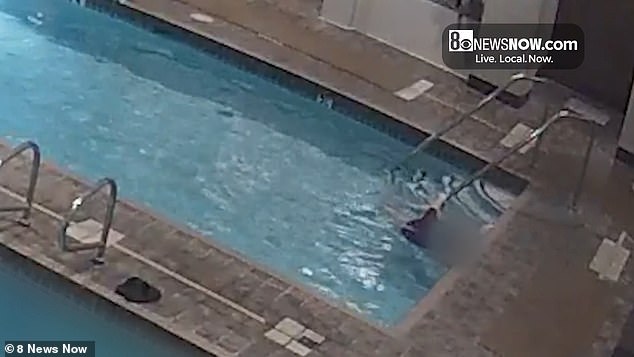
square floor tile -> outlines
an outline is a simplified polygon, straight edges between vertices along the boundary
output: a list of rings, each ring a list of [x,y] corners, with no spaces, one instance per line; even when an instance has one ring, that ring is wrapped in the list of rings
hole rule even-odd
[[[501,145],[507,148],[511,148],[519,143],[529,137],[533,130],[533,129],[521,123],[518,123],[500,142]],[[532,142],[526,145],[519,150],[520,153],[524,154],[530,150],[535,145],[536,141],[534,139]]]
[[[421,79],[413,84],[394,93],[398,97],[404,100],[409,101],[415,99],[433,87],[434,85],[433,83],[424,79]]]
[[[303,356],[307,356],[312,350],[306,346],[296,341],[293,341],[287,345],[286,348],[291,351],[298,355]]]
[[[281,345],[285,345],[291,341],[291,337],[275,329],[272,329],[265,333],[265,337],[274,342]]]
[[[630,251],[624,248],[617,243],[609,239],[604,239],[597,251],[589,266],[589,268],[597,273],[600,278],[614,281],[618,281],[621,273],[630,255]]]
[[[565,103],[564,108],[568,109],[580,114],[581,118],[585,120],[590,121],[602,126],[606,125],[610,121],[610,116],[605,112],[585,102],[578,98],[571,98]]]
[[[101,232],[103,227],[101,223],[92,219],[88,219],[81,222],[73,223],[68,227],[67,234],[70,237],[82,243],[89,243],[98,242],[101,238]],[[123,234],[115,230],[111,229],[108,236],[107,247],[121,240],[124,236]]]
[[[292,319],[288,318],[284,318],[283,320],[278,323],[274,328],[278,330],[289,336],[294,337],[298,336],[306,329],[303,325]]]
[[[308,340],[315,344],[322,344],[325,339],[325,337],[312,330],[308,329],[307,329],[301,334],[300,338],[303,338]]]

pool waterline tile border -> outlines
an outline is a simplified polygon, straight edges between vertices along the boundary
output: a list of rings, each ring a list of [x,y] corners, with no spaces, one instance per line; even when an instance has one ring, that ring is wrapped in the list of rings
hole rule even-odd
[[[237,48],[218,39],[199,34],[190,26],[170,22],[136,7],[133,2],[110,0],[85,0],[85,7],[95,10],[141,27],[148,31],[189,45],[231,65],[261,77],[312,100],[317,101],[319,97],[327,99],[329,108],[405,143],[413,147],[430,135],[428,133],[414,127],[398,115],[364,100],[351,93],[342,93],[316,78],[308,77],[285,68],[243,48]],[[472,173],[488,163],[476,154],[440,139],[427,148],[427,153],[441,160],[458,164]],[[489,171],[485,176],[486,180],[518,196],[528,185],[528,177],[522,177],[520,173],[511,173],[504,169],[498,167]]]

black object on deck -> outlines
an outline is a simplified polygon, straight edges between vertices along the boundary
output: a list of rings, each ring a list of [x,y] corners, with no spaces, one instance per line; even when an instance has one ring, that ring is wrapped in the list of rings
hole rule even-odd
[[[161,297],[161,292],[157,289],[138,277],[131,277],[121,284],[117,286],[115,292],[124,297],[128,301],[138,303],[150,303],[157,302]]]

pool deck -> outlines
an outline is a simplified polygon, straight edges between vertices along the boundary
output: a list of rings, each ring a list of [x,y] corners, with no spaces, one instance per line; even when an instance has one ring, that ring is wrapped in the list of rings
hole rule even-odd
[[[578,212],[572,215],[567,205],[575,175],[579,168],[587,137],[584,126],[572,123],[556,126],[546,138],[537,166],[530,169],[531,154],[514,156],[504,167],[532,182],[490,233],[490,247],[476,262],[451,273],[401,324],[393,328],[378,327],[301,287],[260,267],[142,206],[120,199],[112,228],[124,237],[108,246],[105,266],[96,267],[88,262],[92,253],[62,253],[56,245],[59,221],[75,197],[89,188],[87,183],[47,162],[42,166],[31,227],[25,228],[8,220],[0,226],[0,240],[2,244],[217,356],[292,356],[301,355],[331,357],[379,356],[383,357],[456,356],[609,356],[620,338],[620,333],[634,302],[634,266],[627,264],[618,283],[602,282],[587,267],[603,237],[615,238],[622,229],[634,234],[634,193],[631,188],[634,170],[613,160],[619,119],[617,115],[598,135]],[[446,118],[454,117],[482,98],[457,78],[426,63],[363,36],[327,25],[317,17],[319,0],[136,0],[125,2],[130,8],[162,19],[273,64],[350,97],[423,131],[433,132]],[[545,105],[554,113],[575,93],[553,84],[537,86],[525,107],[516,110],[496,102],[447,136],[447,142],[487,161],[503,150],[499,142],[518,122],[534,127],[541,121]],[[163,290],[163,298],[158,304],[140,305],[129,303],[113,293],[115,286],[131,275],[139,275]],[[0,169],[0,204],[10,204],[26,191],[27,160]],[[431,89],[412,101],[404,101],[393,93],[423,78],[435,83]],[[86,218],[103,221],[103,196],[86,205]],[[189,15],[198,12],[214,17],[213,23],[194,22]],[[276,326],[299,335],[292,340],[270,332]],[[303,326],[289,323],[277,325],[287,317]],[[8,152],[8,147],[0,144],[0,157]],[[319,343],[306,341],[310,336]]]

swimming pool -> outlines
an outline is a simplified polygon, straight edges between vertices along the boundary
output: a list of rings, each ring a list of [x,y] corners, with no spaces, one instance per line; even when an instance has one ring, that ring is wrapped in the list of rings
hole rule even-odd
[[[209,356],[201,351],[156,328],[151,328],[145,323],[133,318],[107,302],[103,301],[97,302],[98,298],[86,292],[82,293],[79,288],[48,271],[0,246],[0,286],[2,290],[0,297],[0,336],[3,342],[9,340],[38,340],[95,341],[95,357],[130,356],[174,357]]]
[[[384,324],[395,323],[430,290],[447,269],[401,238],[392,218],[383,209],[387,200],[404,215],[420,213],[422,203],[447,187],[443,177],[463,178],[468,171],[432,156],[420,157],[428,175],[421,191],[402,190],[386,195],[384,168],[402,158],[412,147],[396,139],[256,75],[244,71],[193,48],[97,12],[60,0],[0,0],[0,118],[3,136],[14,142],[32,138],[42,146],[44,156],[92,180],[107,175],[118,180],[122,195],[144,203],[167,216],[188,224],[219,244],[235,250],[281,274],[307,284]],[[474,192],[464,192],[461,203],[453,202],[447,208],[453,222],[477,225],[494,220],[498,213]]]

